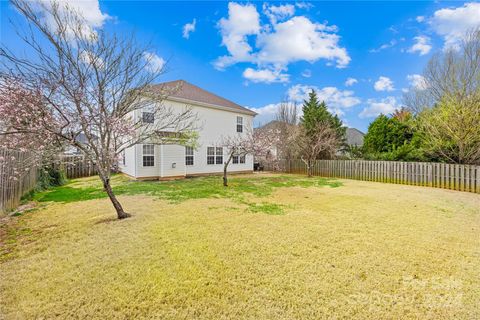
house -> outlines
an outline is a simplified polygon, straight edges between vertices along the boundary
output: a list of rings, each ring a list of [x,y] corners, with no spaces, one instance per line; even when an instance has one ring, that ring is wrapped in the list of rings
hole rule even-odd
[[[163,103],[166,107],[183,109],[188,105],[196,115],[198,123],[198,140],[196,149],[180,145],[170,144],[155,144],[147,143],[135,145],[125,150],[120,160],[119,170],[130,177],[137,179],[168,179],[192,176],[216,174],[223,172],[223,164],[226,160],[228,150],[221,145],[221,138],[238,134],[246,134],[246,129],[253,126],[253,119],[256,113],[235,103],[182,80],[153,85],[154,90],[165,90],[171,88],[171,92]],[[253,171],[253,155],[247,155],[243,157],[234,157],[232,162],[229,166],[229,171],[235,173],[245,173]],[[148,112],[139,112],[134,115],[138,119],[147,119]]]
[[[83,152],[80,148],[70,145],[68,145],[65,149],[63,153],[63,154],[68,155],[81,155],[84,153]],[[75,141],[80,144],[84,145],[84,147],[88,148],[87,142],[87,138],[85,134],[84,133],[80,133],[75,137]],[[95,139],[98,139],[96,138],[98,137],[94,136]]]
[[[364,138],[365,134],[362,132],[355,128],[347,128],[346,133],[346,142],[348,146],[352,146],[359,147],[363,146]]]

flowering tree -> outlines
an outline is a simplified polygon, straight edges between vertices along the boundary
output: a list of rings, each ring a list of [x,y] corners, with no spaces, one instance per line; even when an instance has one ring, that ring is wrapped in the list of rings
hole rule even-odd
[[[8,102],[1,107],[8,119],[9,127],[1,133],[6,144],[15,144],[15,139],[24,143],[31,137],[37,137],[47,142],[52,139],[64,145],[74,146],[83,152],[87,158],[96,163],[100,179],[120,219],[128,217],[112,190],[110,183],[111,174],[122,151],[131,146],[147,141],[151,143],[169,143],[174,138],[174,143],[190,143],[196,117],[189,107],[173,109],[165,106],[162,102],[171,92],[151,85],[164,71],[164,65],[158,63],[155,56],[131,37],[126,37],[89,28],[82,16],[65,2],[48,1],[34,2],[23,0],[11,0],[12,5],[27,21],[30,27],[26,33],[19,32],[19,37],[31,50],[29,57],[21,58],[4,46],[0,47],[0,57],[2,64],[0,85],[7,94],[10,86],[21,92],[34,93],[36,101],[31,101],[32,113]],[[143,110],[148,110],[151,121],[144,121],[137,115]],[[86,142],[80,143],[77,138],[81,134],[85,134]]]
[[[244,160],[247,155],[252,155],[256,157],[263,157],[269,152],[276,141],[276,136],[273,132],[266,130],[254,130],[247,127],[246,132],[242,134],[236,134],[222,138],[221,145],[225,147],[228,151],[226,161],[224,162],[223,177],[223,185],[228,187],[228,179],[227,177],[228,167],[234,158],[240,162],[243,157]]]
[[[0,168],[3,168],[2,172],[9,172],[8,179],[17,180],[29,172],[31,168],[36,168],[44,162],[47,162],[53,155],[58,153],[60,146],[55,136],[49,132],[41,129],[41,123],[52,123],[51,115],[43,113],[41,95],[37,92],[33,92],[24,88],[16,81],[9,81],[1,77],[0,82],[0,113],[2,117],[0,121],[0,147],[8,149],[22,152],[22,161],[14,157],[6,159],[0,157]]]
[[[337,133],[336,129],[327,122],[318,122],[314,127],[310,127],[308,131],[303,125],[296,126],[294,132],[292,132],[292,141],[296,153],[305,164],[307,168],[307,173],[309,177],[311,177],[314,164],[320,155],[328,154],[332,158],[341,145],[342,142]]]

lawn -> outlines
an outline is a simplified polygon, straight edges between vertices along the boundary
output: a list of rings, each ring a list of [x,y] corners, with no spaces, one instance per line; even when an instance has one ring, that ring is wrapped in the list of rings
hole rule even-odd
[[[223,188],[219,177],[198,178],[167,182],[132,182],[121,176],[113,178],[114,188],[127,211],[134,215],[120,222],[114,219],[115,213],[96,178],[77,179],[65,186],[35,196],[37,208],[12,218],[0,228],[0,319],[65,318],[109,319],[323,319],[479,319],[480,313],[480,195],[438,189],[356,181],[261,174],[232,177],[229,188]]]

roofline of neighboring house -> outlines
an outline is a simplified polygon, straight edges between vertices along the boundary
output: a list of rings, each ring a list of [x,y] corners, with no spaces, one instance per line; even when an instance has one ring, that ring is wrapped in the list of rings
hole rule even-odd
[[[236,113],[246,114],[254,117],[258,114],[257,113],[246,108],[242,109],[235,110],[229,107],[220,106],[220,105],[211,104],[194,100],[193,100],[182,98],[172,96],[168,96],[163,100],[169,100],[177,102],[186,103],[196,104],[197,105],[214,109]]]
[[[356,128],[352,127],[348,127],[348,129],[351,129],[356,131],[362,134],[363,135],[365,135],[365,133]]]

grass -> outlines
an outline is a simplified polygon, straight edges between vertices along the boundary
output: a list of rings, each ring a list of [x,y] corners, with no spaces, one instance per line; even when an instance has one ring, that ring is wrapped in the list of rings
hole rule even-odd
[[[231,187],[224,189],[218,177],[166,182],[131,182],[120,176],[114,177],[114,188],[126,210],[135,216],[122,221],[113,220],[114,212],[96,179],[79,179],[65,186],[34,196],[40,204],[39,208],[14,218],[8,225],[2,226],[0,272],[0,319],[56,318],[123,319],[141,318],[176,319],[180,318],[303,319],[341,318],[370,319],[480,319],[480,236],[480,199],[478,195],[437,189],[345,180],[308,179],[300,176],[254,175],[231,178]]]

